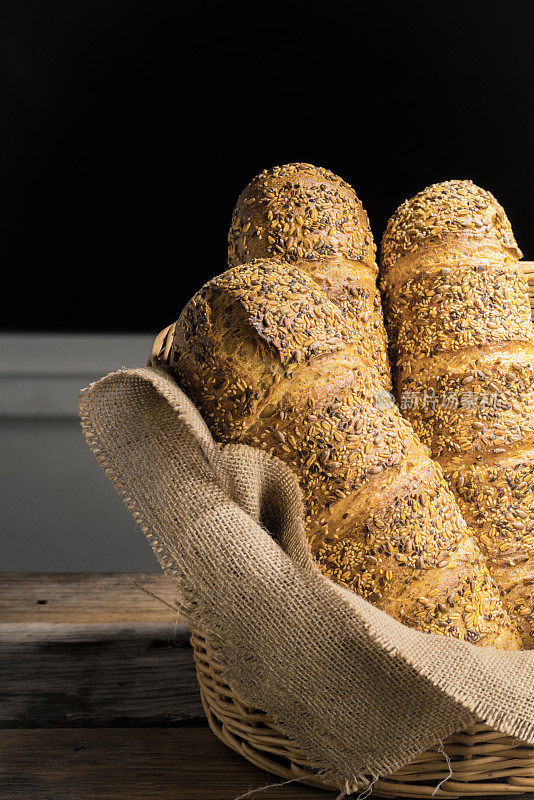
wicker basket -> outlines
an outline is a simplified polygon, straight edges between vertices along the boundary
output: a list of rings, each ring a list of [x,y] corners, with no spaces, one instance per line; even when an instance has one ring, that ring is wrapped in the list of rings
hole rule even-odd
[[[423,753],[412,762],[386,779],[377,781],[373,786],[373,794],[377,796],[418,798],[430,796],[452,798],[467,796],[511,795],[534,791],[534,747],[524,746],[516,740],[495,731],[483,724],[479,724],[462,733],[453,735],[445,743],[443,748],[450,760],[450,771],[444,754],[435,749]],[[303,753],[279,730],[266,713],[245,706],[220,676],[220,668],[215,660],[208,644],[201,634],[194,632],[191,637],[202,700],[210,728],[222,742],[260,768],[286,780],[293,779],[312,786],[332,790],[337,788],[316,774]],[[443,787],[434,794],[436,785],[445,779]]]
[[[386,779],[377,781],[372,787],[375,796],[417,798],[433,796],[447,798],[517,795],[529,792],[534,794],[534,747],[527,746],[482,724],[477,724],[464,732],[453,735],[444,744],[443,750],[434,749],[426,751],[409,764]],[[261,769],[287,780],[292,779],[321,789],[336,790],[334,786],[316,774],[303,753],[279,730],[266,713],[246,706],[221,678],[221,671],[204,636],[194,631],[191,638],[202,700],[210,728],[222,742]],[[172,324],[158,335],[155,341],[149,363],[155,365],[165,363],[169,353],[174,329]],[[534,262],[521,262],[529,283],[529,296],[534,319]],[[442,780],[442,787],[434,791]],[[444,754],[449,758],[450,769]]]

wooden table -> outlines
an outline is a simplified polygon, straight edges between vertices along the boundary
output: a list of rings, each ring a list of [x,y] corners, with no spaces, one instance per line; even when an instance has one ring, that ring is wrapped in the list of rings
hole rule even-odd
[[[187,627],[183,617],[134,586],[132,580],[172,605],[175,597],[171,583],[161,574],[40,574],[2,573],[0,577],[0,800],[231,800],[254,788],[279,780],[260,771],[218,742],[207,726],[198,691]],[[297,785],[264,791],[258,797],[285,800],[328,800],[334,794]]]
[[[200,700],[185,619],[163,603],[139,590],[139,585],[172,606],[174,602],[173,586],[162,574],[69,574],[0,573],[0,800],[232,800],[253,789],[278,782],[278,778],[260,771],[220,743],[208,728]],[[295,784],[262,791],[253,797],[282,800],[332,800],[335,794]],[[521,796],[534,799],[533,792]]]

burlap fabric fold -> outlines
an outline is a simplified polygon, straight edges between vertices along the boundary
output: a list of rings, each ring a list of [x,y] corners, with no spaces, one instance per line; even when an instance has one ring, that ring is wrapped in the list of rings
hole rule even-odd
[[[480,648],[452,639],[419,633],[405,627],[354,594],[337,586],[317,570],[306,549],[300,492],[295,478],[283,463],[249,446],[222,446],[214,442],[198,411],[164,370],[149,367],[112,373],[82,392],[81,421],[88,443],[150,542],[164,571],[174,578],[191,624],[208,638],[223,669],[223,677],[246,704],[263,709],[308,756],[319,772],[346,792],[363,780],[386,776],[450,734],[479,720],[534,745],[534,652],[509,653]]]

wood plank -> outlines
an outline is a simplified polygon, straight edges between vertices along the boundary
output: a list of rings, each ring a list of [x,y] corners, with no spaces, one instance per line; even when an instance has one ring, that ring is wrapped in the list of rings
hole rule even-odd
[[[157,600],[145,594],[133,584],[133,580],[170,604],[175,603],[176,591],[170,579],[161,573],[111,573],[107,574],[85,573],[5,573],[0,573],[0,622],[61,622],[84,623],[132,621],[145,622],[169,621],[176,619],[176,613]]]
[[[172,725],[186,720],[204,724],[205,720],[197,684],[188,630],[184,623],[164,622],[77,624],[50,623],[0,624],[0,728],[14,727],[140,725]]]
[[[149,729],[110,729],[100,730],[0,730],[0,780],[2,800],[231,800],[252,789],[281,782],[276,776],[266,774],[223,745],[207,728]],[[335,794],[293,784],[288,786],[262,791],[257,797],[284,800],[327,800]]]

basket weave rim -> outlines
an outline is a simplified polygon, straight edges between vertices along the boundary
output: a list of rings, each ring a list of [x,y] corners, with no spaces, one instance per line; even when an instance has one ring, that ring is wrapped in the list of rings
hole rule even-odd
[[[374,782],[372,789],[374,796],[419,798],[426,797],[460,798],[465,796],[516,795],[534,791],[534,747],[528,746],[479,722],[463,732],[451,736],[439,747],[425,751],[410,763],[386,778]],[[226,745],[259,768],[286,780],[295,780],[301,783],[326,790],[339,790],[336,786],[317,774],[304,753],[285,736],[265,712],[246,706],[221,677],[221,668],[215,659],[209,644],[201,633],[192,630],[191,640],[202,701],[211,730]],[[366,790],[369,786],[362,784],[357,790]],[[435,791],[436,786],[443,781],[442,787]]]

